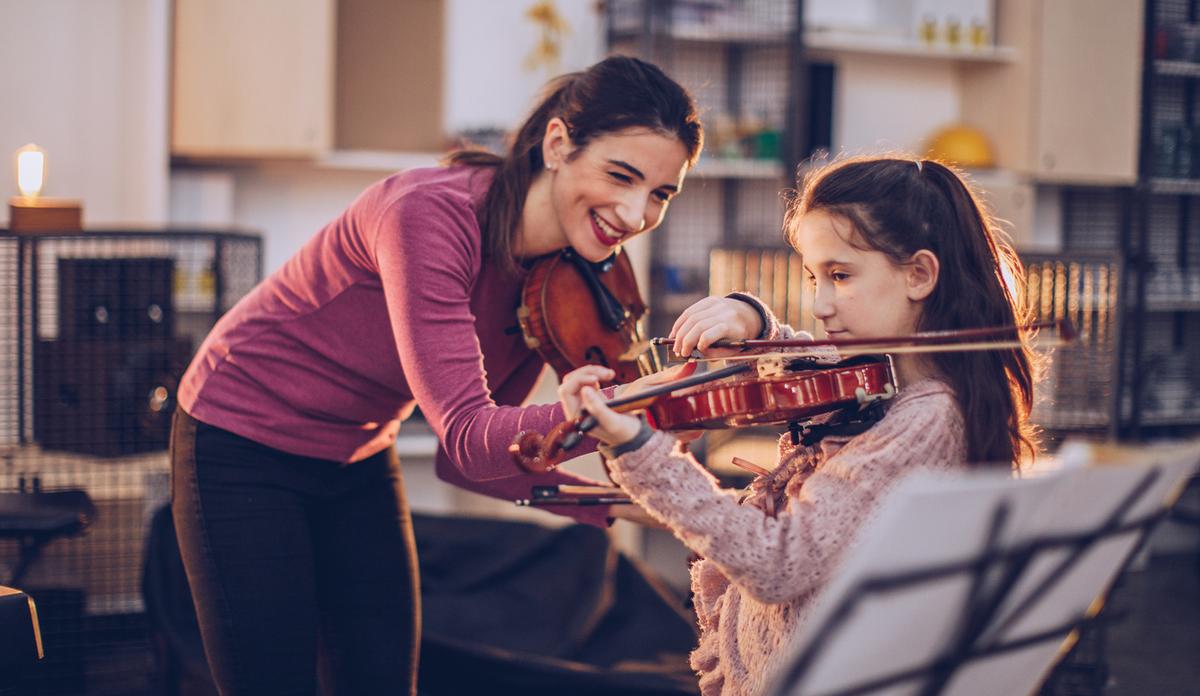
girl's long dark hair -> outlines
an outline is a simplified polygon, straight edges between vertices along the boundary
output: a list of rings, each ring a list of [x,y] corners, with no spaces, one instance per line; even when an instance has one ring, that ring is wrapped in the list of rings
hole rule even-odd
[[[703,144],[703,133],[696,106],[689,93],[654,65],[633,57],[612,56],[580,72],[563,75],[550,82],[540,102],[512,137],[508,152],[502,157],[481,150],[461,150],[448,154],[444,163],[496,168],[494,178],[477,213],[484,239],[485,254],[507,271],[516,274],[517,264],[513,254],[513,237],[520,221],[526,196],[534,179],[544,167],[541,146],[548,122],[556,116],[565,122],[577,155],[594,137],[631,128],[643,128],[677,137],[687,150],[689,166],[695,164]]]
[[[937,285],[924,304],[918,330],[927,331],[1028,324],[1032,316],[1023,303],[1024,270],[1014,250],[1004,242],[996,223],[967,183],[954,170],[938,161],[871,157],[848,158],[813,170],[789,212],[787,234],[795,246],[796,221],[806,212],[820,210],[849,220],[857,238],[848,241],[884,253],[897,264],[905,264],[917,250],[929,249],[941,262]],[[954,391],[965,421],[968,463],[1020,465],[1023,454],[1037,455],[1037,435],[1030,421],[1036,360],[1023,336],[1021,348],[967,352],[930,353],[931,360]]]

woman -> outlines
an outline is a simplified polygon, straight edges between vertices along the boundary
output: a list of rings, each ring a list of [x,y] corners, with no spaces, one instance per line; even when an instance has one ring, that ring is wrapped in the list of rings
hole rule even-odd
[[[411,524],[393,445],[403,419],[418,406],[441,441],[436,461],[439,476],[465,488],[508,499],[526,496],[531,485],[589,482],[568,474],[521,477],[505,449],[519,430],[548,427],[564,417],[558,405],[519,407],[534,387],[544,364],[512,330],[525,261],[570,246],[590,261],[602,260],[627,238],[657,228],[702,148],[702,130],[691,96],[656,67],[633,58],[614,57],[552,83],[548,94],[520,128],[506,157],[460,151],[442,167],[400,173],[375,184],[219,321],[184,376],[172,437],[173,515],[212,673],[223,694],[312,693],[317,683],[336,693],[395,693],[415,691],[419,622],[417,571]],[[606,525],[607,508],[556,509],[589,524]]]

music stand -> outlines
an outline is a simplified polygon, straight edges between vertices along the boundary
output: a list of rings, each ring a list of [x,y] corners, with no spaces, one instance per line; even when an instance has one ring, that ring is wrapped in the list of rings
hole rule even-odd
[[[43,658],[44,654],[36,607],[33,600],[20,590],[0,585],[0,673],[8,677],[14,677],[37,661]],[[0,686],[0,694],[7,683],[7,679]]]
[[[1026,480],[987,472],[951,475],[917,474],[902,480],[886,499],[832,581],[820,595],[768,693],[777,696],[846,696],[869,693],[1004,696],[1033,692],[1074,639],[1076,630],[1093,619],[1102,607],[1105,594],[1157,522],[1164,517],[1200,460],[1200,441],[1188,444],[1121,450],[1063,446],[1062,469]]]

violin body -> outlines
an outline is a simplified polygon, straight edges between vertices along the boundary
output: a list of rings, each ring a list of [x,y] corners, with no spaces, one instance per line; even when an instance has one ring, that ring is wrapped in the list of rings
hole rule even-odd
[[[852,360],[826,367],[798,370],[792,369],[768,376],[738,375],[721,381],[703,384],[673,393],[649,405],[645,410],[651,425],[661,430],[716,429],[786,423],[841,409],[848,406],[889,398],[897,392],[891,361],[885,358]]]
[[[588,262],[569,249],[540,258],[526,276],[517,316],[526,344],[541,355],[560,377],[578,367],[589,364],[607,366],[617,373],[612,383],[627,383],[658,369],[652,362],[654,353],[639,349],[645,342],[640,332],[639,321],[647,314],[628,255],[619,250],[607,260],[599,263]]]
[[[765,374],[749,371],[705,383],[702,375],[680,381],[700,381],[674,390],[669,383],[650,391],[663,391],[645,398],[638,394],[609,402],[610,407],[620,412],[644,411],[653,428],[669,431],[711,429],[785,423],[794,424],[821,414],[836,412],[856,405],[863,408],[894,396],[898,392],[891,360],[888,356],[864,356],[829,365],[821,365],[802,359],[785,362],[782,369]],[[571,456],[570,451],[589,427],[577,422],[563,421],[544,434],[528,431],[519,434],[510,447],[515,462],[526,471],[540,473],[551,470]]]

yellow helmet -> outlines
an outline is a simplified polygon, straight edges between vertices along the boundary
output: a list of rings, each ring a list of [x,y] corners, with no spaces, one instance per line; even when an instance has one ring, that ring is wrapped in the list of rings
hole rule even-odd
[[[994,152],[987,138],[978,129],[965,125],[957,124],[944,127],[936,131],[928,140],[926,149],[931,157],[967,168],[989,168],[995,166]]]

